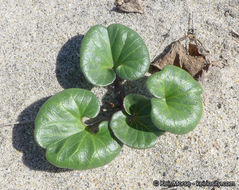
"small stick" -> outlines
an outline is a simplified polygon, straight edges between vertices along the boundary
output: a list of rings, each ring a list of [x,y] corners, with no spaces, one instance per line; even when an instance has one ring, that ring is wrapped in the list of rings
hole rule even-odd
[[[12,125],[20,125],[25,124],[32,123],[35,121],[31,120],[29,121],[21,121],[13,123],[4,123],[0,124],[1,127],[11,126]]]
[[[192,11],[189,15],[188,26],[188,30],[187,34],[189,35],[190,34],[195,35],[195,32],[193,24],[193,13]]]
[[[230,35],[231,33],[232,37],[236,38],[238,42],[239,40],[239,34],[231,30]]]

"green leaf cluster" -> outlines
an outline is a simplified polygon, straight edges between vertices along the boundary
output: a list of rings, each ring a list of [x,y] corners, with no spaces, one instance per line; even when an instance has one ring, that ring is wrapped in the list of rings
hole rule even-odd
[[[133,148],[142,149],[153,147],[157,142],[158,137],[166,132],[178,134],[184,134],[194,129],[200,120],[202,113],[202,104],[201,97],[202,89],[198,82],[187,72],[175,66],[165,66],[163,70],[151,75],[146,82],[147,89],[154,96],[151,98],[136,94],[128,94],[123,101],[123,109],[114,113],[110,121],[102,121],[97,127],[97,132],[93,132],[92,126],[88,126],[83,122],[83,118],[94,118],[99,114],[100,108],[98,98],[91,92],[84,89],[75,88],[64,90],[53,96],[45,102],[38,112],[35,122],[35,141],[42,147],[46,149],[46,157],[49,162],[58,167],[83,170],[102,166],[113,160],[119,153],[123,144]],[[146,45],[140,36],[133,30],[125,26],[118,24],[113,24],[108,27],[97,25],[91,28],[85,36],[82,42],[80,56],[80,67],[86,79],[93,84],[99,86],[105,86],[113,83],[117,76],[122,79],[127,80],[134,80],[144,76],[148,70],[150,63],[149,54]]]
[[[99,25],[94,26],[89,30],[85,36],[81,45],[80,58],[81,65],[80,65],[86,79],[91,83],[98,86],[105,86],[110,84],[116,79],[116,74],[121,78],[127,80],[134,80],[144,76],[148,69],[149,69],[150,61],[148,50],[144,42],[140,36],[136,32],[129,28],[123,25],[119,24],[112,24],[107,28],[103,26]]]

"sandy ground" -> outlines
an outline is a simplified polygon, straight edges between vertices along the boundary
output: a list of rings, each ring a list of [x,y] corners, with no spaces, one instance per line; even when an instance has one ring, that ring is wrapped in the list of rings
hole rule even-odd
[[[239,0],[208,1],[146,0],[142,2],[146,14],[127,14],[114,11],[114,0],[70,0],[62,2],[54,0],[50,1],[37,1],[33,0],[25,1],[3,0],[0,7],[0,134],[0,189],[127,189],[162,189],[153,185],[153,180],[176,180],[185,181],[206,180],[235,181],[239,189],[239,63],[239,41],[229,33],[232,30],[239,33]],[[79,59],[77,55],[82,38],[89,28],[97,23],[107,26],[112,23],[120,23],[128,26],[135,30],[141,35],[148,47],[152,59],[157,55],[163,52],[164,48],[172,42],[180,38],[187,32],[188,24],[188,16],[191,10],[194,14],[194,26],[198,37],[210,51],[212,60],[219,60],[221,56],[227,59],[228,65],[223,68],[213,67],[209,73],[207,79],[202,82],[203,90],[204,113],[200,123],[195,130],[185,135],[174,135],[168,133],[159,138],[157,145],[153,148],[145,150],[135,150],[124,146],[119,156],[109,164],[103,167],[92,170],[82,171],[71,171],[58,169],[48,163],[44,157],[44,150],[36,145],[33,138],[34,124],[4,126],[3,123],[33,120],[40,106],[50,96],[66,88],[77,87],[90,89],[103,100],[115,98],[109,88],[91,87],[77,69]],[[128,92],[144,92],[144,80],[142,79],[129,84]],[[191,189],[205,189],[194,186]]]

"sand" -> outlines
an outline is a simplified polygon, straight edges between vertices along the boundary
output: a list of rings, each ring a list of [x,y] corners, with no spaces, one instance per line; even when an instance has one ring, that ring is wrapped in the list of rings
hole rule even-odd
[[[145,12],[144,14],[130,14],[120,13],[114,10],[114,0],[84,0],[80,1],[72,0],[62,2],[54,0],[50,1],[9,1],[1,1],[0,12],[0,126],[0,189],[104,189],[162,189],[153,185],[153,180],[174,180],[187,181],[206,180],[235,181],[238,189],[239,179],[239,58],[239,41],[229,33],[233,31],[239,33],[239,0],[221,1],[204,1],[146,0],[142,2]],[[45,159],[44,150],[37,146],[33,138],[34,124],[32,123],[18,125],[13,123],[20,121],[33,121],[39,108],[48,97],[64,89],[75,87],[90,89],[102,100],[113,100],[114,96],[108,87],[94,87],[85,81],[84,77],[76,69],[79,61],[78,54],[82,38],[89,28],[96,24],[102,24],[106,26],[113,23],[121,23],[135,30],[141,35],[149,49],[151,60],[157,55],[163,52],[164,48],[174,41],[184,36],[188,28],[188,16],[191,11],[194,15],[194,26],[197,36],[210,52],[211,60],[218,61],[222,57],[227,60],[228,65],[222,68],[212,67],[205,80],[201,83],[204,90],[203,97],[204,110],[202,119],[195,130],[185,135],[176,135],[168,133],[159,138],[156,147],[144,150],[137,150],[124,146],[119,156],[106,166],[91,170],[81,171],[72,171],[59,169],[49,164]],[[130,83],[127,93],[134,92],[145,93],[144,79]],[[204,189],[193,185],[192,189]]]

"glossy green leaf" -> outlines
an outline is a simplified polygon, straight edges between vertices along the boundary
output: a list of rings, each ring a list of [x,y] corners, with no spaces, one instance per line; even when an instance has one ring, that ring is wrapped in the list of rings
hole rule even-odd
[[[98,99],[92,92],[82,89],[67,89],[55,95],[46,101],[38,112],[35,123],[35,139],[40,146],[46,149],[46,157],[52,164],[58,167],[74,169],[88,169],[98,167],[108,163],[119,153],[121,146],[112,136],[108,128],[108,122],[102,122],[99,126],[99,131],[95,134],[88,130],[82,121],[83,116],[84,117],[92,118],[98,115],[100,108]]]
[[[166,65],[163,70],[152,75],[148,78],[146,84],[148,89],[154,97],[151,101],[152,105],[152,109],[151,116],[153,122],[159,129],[177,134],[183,134],[188,132],[194,129],[198,123],[201,117],[202,113],[202,102],[200,96],[202,92],[202,88],[198,82],[194,80],[192,76],[184,70],[172,65]]]
[[[140,36],[136,32],[129,28],[123,25],[119,24],[112,24],[107,28],[103,26],[99,25],[94,26],[88,31],[83,40],[81,45],[80,58],[80,62],[81,68],[87,80],[93,84],[99,86],[105,86],[111,84],[115,79],[117,74],[120,78],[128,80],[134,80],[144,76],[148,69],[150,64],[150,60],[148,51],[146,46],[144,42]]]
[[[111,49],[108,32],[106,27],[100,25],[96,25],[89,30],[85,36],[82,41],[80,53],[80,63],[82,71],[87,80],[93,84],[99,86],[105,86],[110,84],[115,80],[116,76],[116,75],[112,68],[113,68],[114,64],[113,63],[113,59]]]
[[[155,145],[158,136],[163,134],[164,132],[160,130],[155,127],[151,120],[150,114],[151,110],[151,104],[150,100],[143,96],[131,94],[125,97],[124,102],[124,107],[127,113],[120,111],[115,113],[111,119],[110,126],[113,132],[118,139],[125,144],[131,147],[136,148],[149,148]]]

